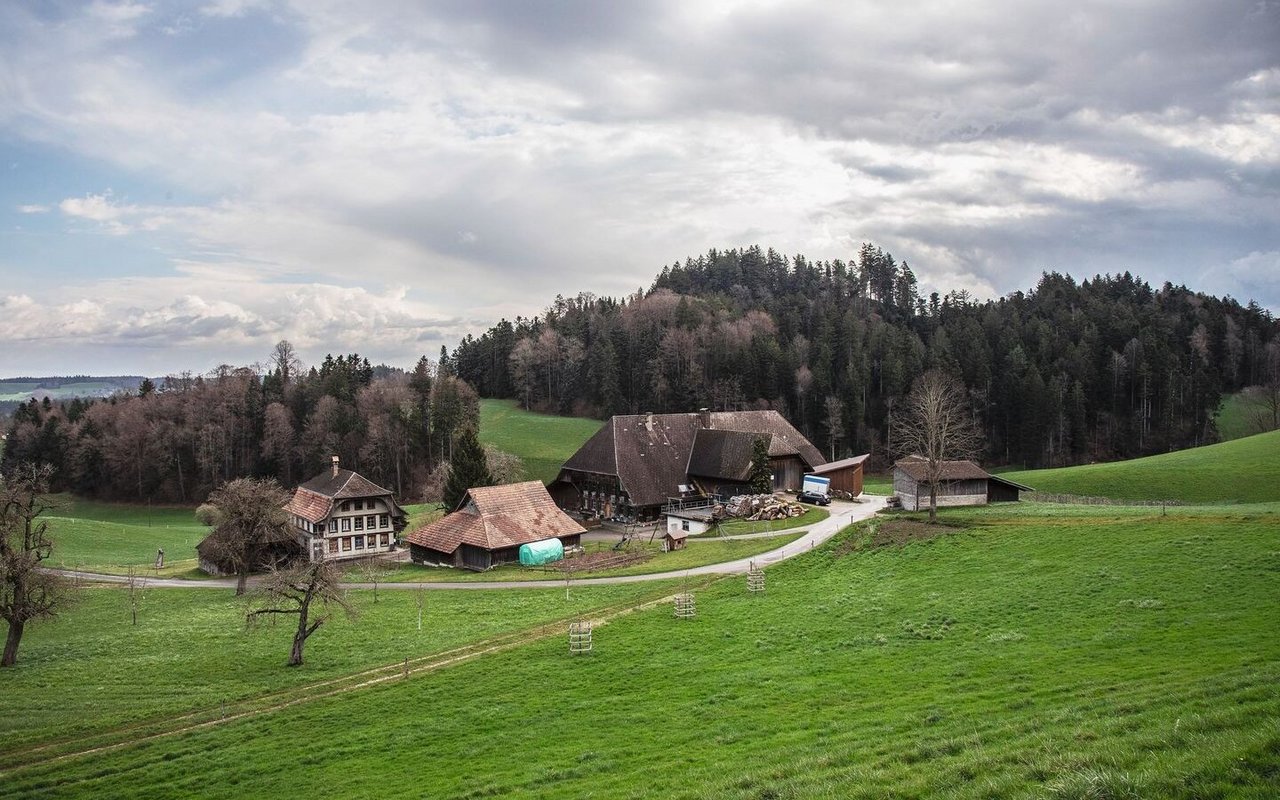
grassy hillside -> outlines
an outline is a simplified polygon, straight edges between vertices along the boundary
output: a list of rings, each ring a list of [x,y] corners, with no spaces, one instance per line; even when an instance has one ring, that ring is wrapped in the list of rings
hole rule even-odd
[[[1280,528],[1271,509],[1104,515],[1026,506],[950,512],[947,519],[965,524],[938,538],[876,548],[860,531],[768,571],[767,593],[752,597],[737,577],[697,591],[697,619],[677,622],[668,606],[630,614],[596,630],[594,654],[574,659],[559,636],[421,677],[116,751],[3,775],[9,797],[135,796],[622,797],[1274,797],[1280,784],[1280,639],[1271,634],[1280,626]],[[43,641],[37,666],[64,663],[53,653],[75,645],[69,638]],[[921,529],[898,523],[878,532],[908,535]],[[144,691],[144,704],[167,693]]]
[[[1006,477],[1045,492],[1141,500],[1176,500],[1184,502],[1266,502],[1280,499],[1280,430],[1217,444],[1127,461],[1053,469],[1009,472]]]
[[[540,480],[547,484],[554,479],[564,461],[601,427],[601,421],[569,417],[561,417],[523,411],[514,400],[483,399],[481,403],[480,438],[483,444],[495,446],[504,451],[515,454],[523,460],[528,478]]]
[[[166,550],[167,573],[195,568],[196,562],[194,547],[206,534],[208,529],[194,518],[194,508],[104,503],[75,498],[69,494],[55,497],[56,508],[47,516],[54,545],[50,565],[69,567],[91,566],[97,568],[116,567],[118,571],[133,565],[153,565],[158,548]]]

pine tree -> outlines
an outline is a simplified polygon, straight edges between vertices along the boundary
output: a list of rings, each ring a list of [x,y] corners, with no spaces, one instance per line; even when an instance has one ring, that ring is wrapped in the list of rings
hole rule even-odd
[[[773,487],[772,473],[769,462],[768,441],[765,437],[757,437],[753,444],[753,451],[750,470],[748,479],[753,491],[759,494],[766,494],[771,492]]]
[[[493,485],[494,481],[488,469],[485,453],[473,429],[467,428],[461,434],[454,449],[444,490],[444,504],[449,511],[457,510],[468,490],[475,487]]]

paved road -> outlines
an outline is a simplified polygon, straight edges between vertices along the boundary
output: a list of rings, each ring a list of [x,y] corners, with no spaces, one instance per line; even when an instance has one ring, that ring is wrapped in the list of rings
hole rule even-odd
[[[885,497],[865,496],[862,504],[836,501],[829,507],[829,518],[813,525],[798,539],[774,550],[733,561],[674,571],[637,575],[575,579],[574,586],[632,583],[672,579],[709,574],[745,574],[752,564],[767,566],[795,556],[812,549],[829,539],[850,523],[869,518],[884,507]],[[473,590],[535,588],[563,589],[563,582],[556,580],[532,580],[524,581],[424,582],[378,583],[379,590],[415,589],[420,588],[436,590]],[[180,588],[234,588],[236,579],[215,579],[198,581],[179,579],[147,578],[147,587]],[[56,571],[61,574],[88,582],[124,583],[128,577],[71,571]],[[372,589],[374,584],[351,582],[343,585],[351,588]],[[785,530],[763,536],[785,535]],[[757,538],[762,534],[751,534],[746,538]]]

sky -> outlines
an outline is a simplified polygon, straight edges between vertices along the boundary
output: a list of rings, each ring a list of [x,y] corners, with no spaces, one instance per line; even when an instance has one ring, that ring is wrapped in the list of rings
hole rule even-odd
[[[164,374],[265,361],[275,341],[288,338],[308,364],[333,351],[405,367],[505,318],[538,314],[560,294],[626,295],[649,286],[662,267],[716,248],[759,246],[816,260],[853,257],[869,241],[911,264],[923,293],[964,289],[983,299],[1031,288],[1047,269],[1085,278],[1124,271],[1280,310],[1280,2],[1269,0],[865,2],[498,0],[417,1],[215,0],[211,2],[10,0],[0,5],[0,375]]]

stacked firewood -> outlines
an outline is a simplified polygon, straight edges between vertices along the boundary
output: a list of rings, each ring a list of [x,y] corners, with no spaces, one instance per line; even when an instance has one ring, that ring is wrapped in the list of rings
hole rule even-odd
[[[726,516],[751,520],[774,520],[798,517],[805,513],[805,507],[775,495],[762,494],[760,495],[742,495],[731,497],[724,507]]]

